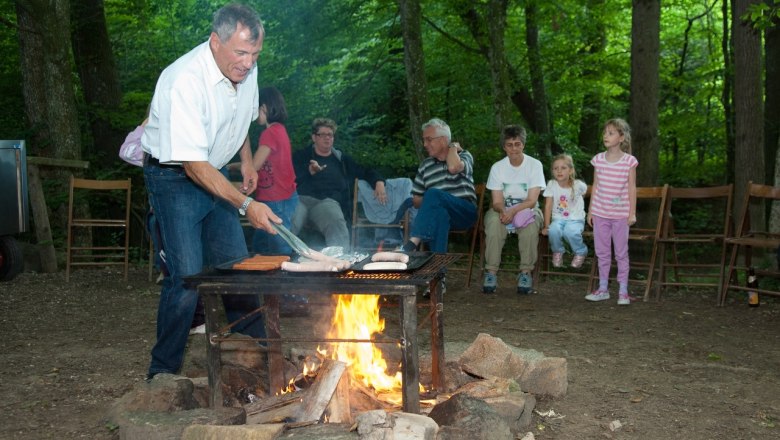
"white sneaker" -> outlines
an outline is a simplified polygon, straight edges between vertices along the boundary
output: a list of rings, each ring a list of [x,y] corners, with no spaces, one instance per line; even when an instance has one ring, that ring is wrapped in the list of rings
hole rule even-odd
[[[604,290],[597,290],[587,295],[586,294],[585,299],[589,301],[595,302],[609,300],[610,296],[609,292]]]
[[[190,329],[189,334],[189,335],[204,334],[205,334],[205,324],[202,324],[197,326]]]
[[[629,295],[626,293],[620,293],[619,296],[617,303],[619,305],[630,305],[631,301]]]

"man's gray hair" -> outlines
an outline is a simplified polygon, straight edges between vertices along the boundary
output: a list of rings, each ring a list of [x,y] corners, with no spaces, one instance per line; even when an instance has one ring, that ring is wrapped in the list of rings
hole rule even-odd
[[[445,136],[449,145],[451,138],[451,132],[450,128],[448,124],[442,120],[438,118],[432,118],[427,122],[423,124],[422,129],[424,131],[430,127],[435,127],[437,136]]]
[[[214,15],[212,26],[212,32],[216,33],[221,42],[226,42],[231,38],[237,29],[239,23],[246,27],[250,30],[251,41],[256,43],[259,38],[264,37],[265,33],[261,20],[255,10],[248,6],[236,3],[231,3],[220,8]]]

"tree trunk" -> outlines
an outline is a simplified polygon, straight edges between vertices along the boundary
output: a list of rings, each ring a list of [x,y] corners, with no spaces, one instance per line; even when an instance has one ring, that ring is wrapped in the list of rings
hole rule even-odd
[[[423,148],[422,132],[421,127],[430,113],[425,75],[425,68],[421,28],[421,10],[419,0],[398,0],[404,45],[404,63],[407,76],[407,95],[409,110],[411,137],[414,143],[418,159],[422,160],[425,156]]]
[[[72,81],[72,71],[70,61],[70,45],[69,30],[70,16],[69,2],[65,0],[46,1],[42,0],[16,0],[17,16],[20,24],[19,37],[25,101],[25,111],[32,126],[37,128],[35,139],[39,144],[33,145],[31,151],[42,156],[70,159],[81,159],[80,146],[81,142]]]
[[[735,210],[742,206],[747,182],[765,183],[763,132],[763,106],[761,82],[761,37],[759,32],[753,29],[750,23],[741,18],[747,11],[748,5],[759,2],[756,0],[735,0],[732,18],[734,49],[734,98],[735,120]],[[765,211],[762,206],[751,207],[751,219],[764,219]],[[760,223],[752,225],[760,231],[765,225]],[[735,216],[735,221],[740,221]]]
[[[81,159],[81,142],[72,76],[69,30],[70,17],[68,0],[17,0],[15,3],[19,27],[18,36],[21,53],[20,61],[23,78],[22,87],[25,99],[25,112],[33,130],[29,153],[40,156],[67,159]],[[67,190],[66,176],[71,171],[56,169],[41,170],[42,178],[49,180],[48,190],[56,194],[64,194]],[[58,206],[49,205],[49,221],[54,229],[65,230],[67,225],[67,211]],[[49,186],[54,181],[54,187]]]
[[[506,62],[504,33],[506,28],[507,9],[507,0],[490,0],[488,4],[487,24],[488,32],[488,60],[491,72],[495,118],[496,126],[499,131],[510,122],[511,118],[509,92],[509,75]]]
[[[774,201],[772,205],[770,217],[769,231],[773,233],[780,233],[780,201]],[[778,138],[778,143],[776,146],[775,166],[773,180],[773,186],[780,187],[780,138]],[[780,266],[780,261],[777,262]]]
[[[656,186],[659,168],[658,158],[659,152],[658,123],[660,22],[660,0],[632,0],[632,25],[630,99],[629,116],[632,129],[632,140],[633,154],[638,158],[637,186]]]
[[[581,109],[578,136],[578,145],[590,156],[595,155],[602,147],[601,137],[602,131],[601,110],[602,97],[596,87],[590,87],[584,92]],[[586,6],[589,26],[585,31],[587,51],[583,51],[582,55],[586,60],[582,75],[584,80],[588,83],[597,83],[600,77],[600,69],[591,59],[597,58],[604,50],[606,46],[606,33],[604,21],[598,18],[599,14],[604,4],[604,0],[589,0]],[[593,167],[586,167],[582,170],[578,170],[578,176],[587,182],[591,182],[593,178]]]
[[[527,1],[525,9],[526,37],[529,70],[532,86],[533,98],[536,108],[536,124],[537,135],[540,140],[539,147],[539,153],[546,158],[551,158],[553,154],[561,153],[562,149],[553,151],[552,147],[553,141],[553,134],[551,120],[549,113],[549,105],[546,94],[538,37],[537,12],[536,1]]]
[[[75,62],[78,70],[85,101],[88,107],[88,115],[93,141],[92,146],[95,157],[107,166],[116,162],[118,146],[122,143],[126,133],[112,128],[110,116],[118,110],[122,99],[122,93],[106,25],[103,0],[71,0],[73,27],[71,35]]]
[[[724,61],[724,67],[722,101],[724,112],[726,143],[726,164],[735,164],[734,114],[733,101],[734,70],[733,72],[733,53],[731,41],[731,29],[729,18],[730,5],[734,0],[723,0],[722,9],[722,39],[721,43]],[[734,167],[727,167],[727,182],[735,182]]]
[[[767,29],[765,33],[765,113],[764,121],[765,129],[765,158],[775,158],[780,138],[780,26],[776,21],[773,26]],[[767,182],[772,182],[775,174],[776,165],[768,160],[766,164]]]

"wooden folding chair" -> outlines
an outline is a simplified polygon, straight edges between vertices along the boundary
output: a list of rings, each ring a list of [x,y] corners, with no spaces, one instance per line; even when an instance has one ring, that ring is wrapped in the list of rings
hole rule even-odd
[[[464,268],[458,267],[458,265],[449,266],[447,270],[454,271],[465,271],[467,274],[467,282],[466,286],[470,288],[470,283],[472,278],[474,258],[478,237],[482,228],[482,223],[484,208],[484,200],[486,189],[486,185],[482,183],[475,186],[475,190],[477,197],[477,219],[472,227],[464,230],[450,230],[449,235],[451,239],[458,236],[464,236],[469,238],[470,244],[467,252],[449,251],[447,253],[453,255],[459,255],[468,259],[467,266]]]
[[[733,184],[720,186],[696,188],[685,188],[671,187],[669,191],[662,235],[659,241],[659,270],[656,285],[656,300],[659,300],[662,292],[666,286],[707,287],[715,287],[717,291],[716,299],[720,302],[720,290],[722,286],[726,255],[726,238],[730,236],[732,225],[731,209],[732,211]],[[673,274],[670,280],[669,271]]]
[[[648,214],[649,218],[646,223],[640,222],[630,228],[629,235],[629,244],[631,271],[637,275],[632,278],[629,274],[629,284],[639,284],[644,286],[643,300],[648,302],[653,279],[656,271],[656,262],[658,250],[658,241],[662,234],[666,206],[669,189],[669,184],[659,187],[636,187],[637,209],[638,216],[643,212]],[[598,283],[598,263],[597,258],[593,258],[589,277],[588,292],[592,292]],[[643,252],[649,252],[650,256],[649,260],[641,261],[636,257]],[[610,280],[616,280],[614,258],[610,275]],[[635,245],[644,245],[639,249],[635,249]]]
[[[587,260],[591,259],[593,254],[592,235],[592,231],[586,223],[583,233],[583,239],[587,242],[589,249],[589,255],[584,263],[579,269],[569,268],[567,265],[562,268],[554,268],[552,265],[552,254],[547,236],[540,233],[538,249],[538,258],[534,270],[534,279],[538,279],[540,282],[544,280],[546,276],[555,275],[562,275],[583,278],[590,278],[590,272],[582,269],[588,267]],[[586,207],[591,195],[592,186],[588,185],[586,193],[583,196]]]
[[[768,213],[771,209],[772,202],[780,202],[780,187],[755,184],[752,181],[748,183],[742,206],[739,225],[732,236],[725,240],[727,245],[731,246],[731,254],[724,278],[720,296],[720,305],[724,305],[729,290],[745,291],[754,290],[761,294],[780,296],[780,291],[763,288],[749,289],[739,281],[738,271],[746,272],[753,264],[753,256],[754,248],[766,250],[774,250],[780,247],[780,234],[765,232],[765,223],[762,218],[751,222],[750,211],[751,207],[755,204],[763,203]],[[780,279],[780,270],[771,269],[775,264],[768,264],[769,269],[762,267],[756,267],[755,272],[758,277],[767,276]],[[737,261],[741,251],[744,259],[744,266],[738,266]]]
[[[66,283],[70,280],[71,266],[93,266],[122,265],[124,270],[124,281],[128,280],[131,194],[131,179],[121,180],[95,180],[76,178],[71,175],[69,187],[68,228],[66,263]],[[93,215],[86,217],[80,217],[74,213],[74,201],[76,197],[86,197],[88,191],[92,207],[92,211],[96,211],[96,201],[100,198],[104,198],[107,212],[119,202],[125,202],[123,217],[101,217],[97,218]],[[74,232],[75,228],[89,228],[91,237],[82,244],[74,245]],[[119,242],[115,241],[118,235],[114,233],[98,235],[94,233],[114,228],[122,230],[123,239]]]
[[[409,212],[407,209],[398,223],[391,223],[387,224],[371,222],[365,215],[365,212],[359,197],[359,179],[355,179],[354,184],[352,206],[351,239],[351,246],[354,251],[360,249],[359,242],[360,231],[363,230],[391,229],[400,230],[402,239],[401,244],[406,243],[409,238],[410,227],[409,220]],[[367,250],[376,250],[376,245],[372,248]]]

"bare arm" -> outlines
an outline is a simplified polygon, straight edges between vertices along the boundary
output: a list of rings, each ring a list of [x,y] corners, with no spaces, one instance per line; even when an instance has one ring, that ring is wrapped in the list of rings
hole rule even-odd
[[[414,207],[419,209],[422,203],[423,197],[418,195],[413,195],[412,202]]]
[[[551,221],[552,212],[553,198],[551,197],[545,197],[544,216],[544,226],[541,232],[544,235],[548,235],[549,225],[550,227]]]
[[[271,151],[269,147],[265,145],[260,145],[254,156],[252,161],[253,163],[253,168],[256,170],[260,170],[270,154]]]
[[[453,143],[449,150],[446,159],[449,174],[457,174],[463,171],[465,167],[465,165],[458,154],[463,150],[458,143]]]
[[[593,182],[591,186],[591,202],[593,198],[593,197],[596,193],[598,185],[598,179],[597,175],[594,174],[594,178]],[[593,223],[592,216],[590,209],[589,209],[587,213],[587,221],[588,225],[592,228],[593,227]]]
[[[630,226],[636,224],[636,207],[637,203],[636,192],[636,168],[631,168],[629,172],[629,180],[628,184],[629,196],[629,212],[628,225]]]

